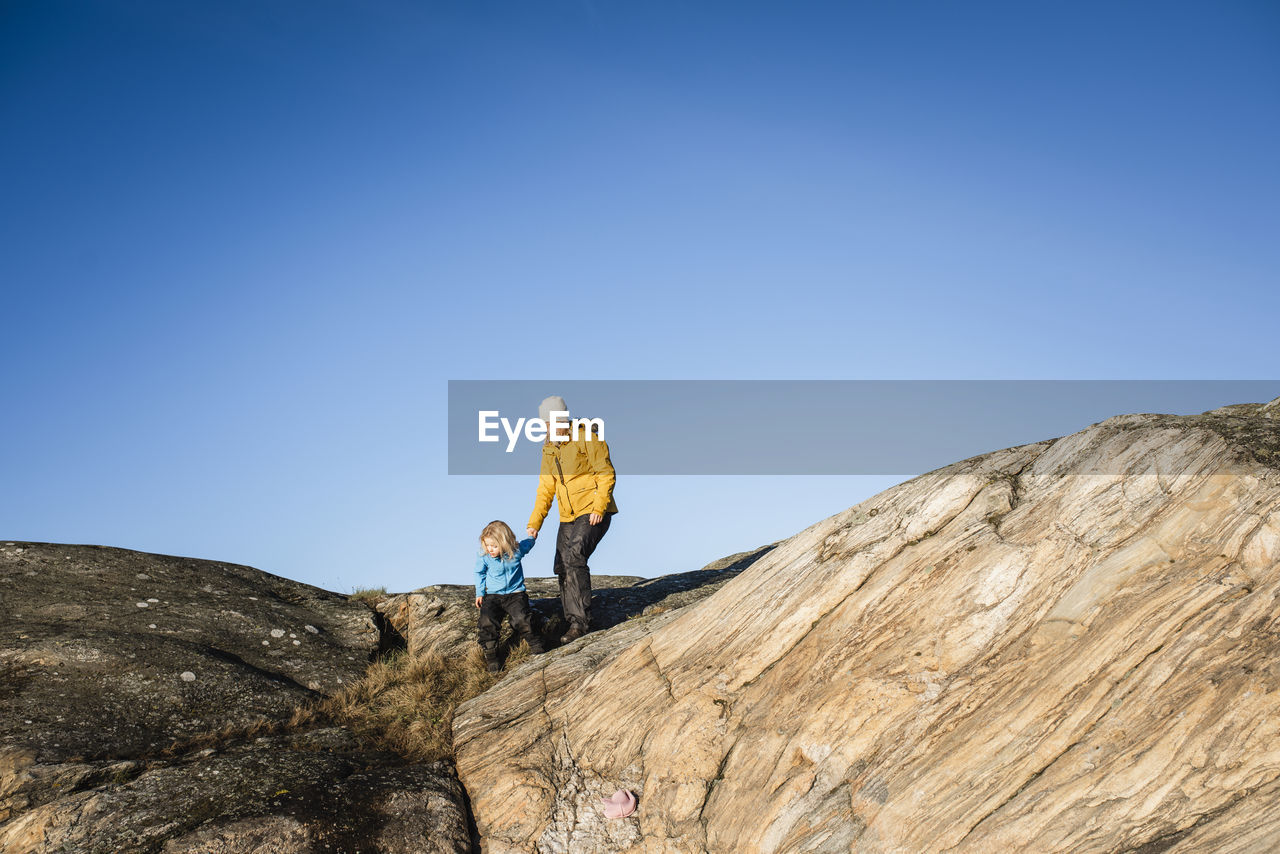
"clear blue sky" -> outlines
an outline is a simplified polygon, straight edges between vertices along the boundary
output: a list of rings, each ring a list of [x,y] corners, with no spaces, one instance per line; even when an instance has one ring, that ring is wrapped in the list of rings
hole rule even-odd
[[[445,416],[447,379],[1280,378],[1280,227],[1280,7],[1271,2],[981,3],[348,2],[0,0],[0,283],[3,293],[0,537],[113,545],[240,562],[334,589],[468,581],[476,533],[492,517],[523,525],[535,479],[446,476]],[[671,572],[787,535],[874,493],[894,479],[626,477],[617,486],[621,512],[592,565],[600,573]],[[550,574],[550,543],[530,555],[532,574]]]

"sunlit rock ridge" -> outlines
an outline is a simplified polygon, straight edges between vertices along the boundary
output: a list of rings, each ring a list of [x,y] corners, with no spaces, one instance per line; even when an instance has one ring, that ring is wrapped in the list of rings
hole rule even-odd
[[[1268,852],[1280,848],[1280,400],[1225,408],[1198,416],[1125,415],[1057,440],[1013,448],[959,462],[897,486],[785,540],[708,598],[686,608],[626,623],[570,653],[540,657],[460,709],[454,725],[458,769],[488,852],[976,852],[1017,851]],[[640,807],[631,819],[606,820],[598,800],[620,787],[636,792]]]

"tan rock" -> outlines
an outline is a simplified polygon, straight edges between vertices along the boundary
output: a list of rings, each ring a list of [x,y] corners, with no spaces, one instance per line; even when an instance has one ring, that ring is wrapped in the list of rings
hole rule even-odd
[[[709,598],[676,612],[622,624],[587,646],[538,658],[460,710],[455,720],[458,767],[488,851],[936,852],[1149,850],[1259,852],[1275,850],[1280,831],[1280,533],[1279,408],[1272,402],[1189,417],[1123,415],[1063,439],[978,456],[904,483],[786,540]],[[597,799],[623,786],[639,795],[639,811],[629,820],[606,821]]]

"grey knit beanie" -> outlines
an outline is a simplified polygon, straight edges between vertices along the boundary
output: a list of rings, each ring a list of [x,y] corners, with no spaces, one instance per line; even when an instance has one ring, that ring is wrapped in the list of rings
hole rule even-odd
[[[542,421],[549,423],[551,420],[551,412],[567,412],[568,408],[563,398],[557,395],[553,395],[544,399],[539,405],[539,416]],[[567,422],[568,415],[560,417],[562,422]]]

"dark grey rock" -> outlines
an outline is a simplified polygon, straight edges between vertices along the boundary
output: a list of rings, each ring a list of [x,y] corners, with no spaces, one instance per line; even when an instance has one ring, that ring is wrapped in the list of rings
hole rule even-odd
[[[420,852],[469,852],[472,848],[463,793],[450,763],[404,765],[396,755],[361,748],[345,730],[330,728],[305,733],[266,737],[166,763],[114,763],[76,779],[66,776],[59,796],[0,826],[0,850],[12,853],[65,851],[106,854],[123,851],[204,854],[215,852],[271,852],[303,854],[314,851],[380,854],[416,854]]]
[[[345,730],[333,728],[252,738],[254,726],[281,724],[303,702],[327,696],[362,677],[380,642],[375,613],[362,602],[243,566],[90,546],[0,543],[0,782],[0,849],[8,854],[54,851],[96,852],[460,852],[472,850],[465,796],[449,763],[413,764],[395,754],[364,748]],[[205,737],[217,747],[198,750],[196,736]]]
[[[368,606],[333,593],[239,565],[91,546],[17,543],[0,548],[0,751],[29,750],[40,763],[133,758],[209,730],[288,716],[301,700],[330,694],[363,674],[380,638]]]

